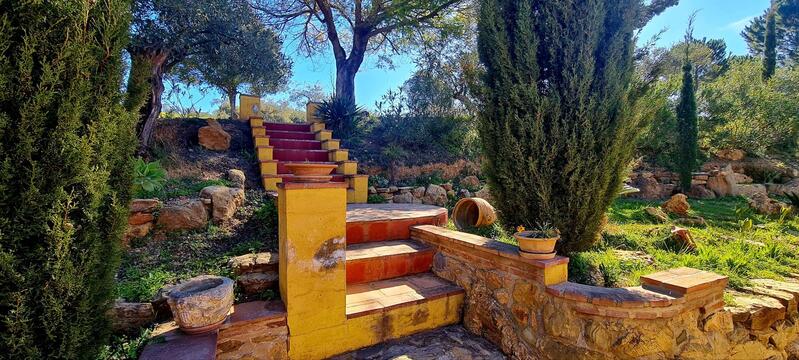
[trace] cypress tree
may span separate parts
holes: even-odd
[[[485,170],[493,196],[505,224],[530,226],[547,222],[559,228],[563,238],[559,245],[559,252],[579,251],[589,247],[598,240],[608,206],[616,198],[632,154],[634,140],[638,126],[630,111],[630,93],[633,71],[634,31],[655,15],[641,0],[482,0],[480,9],[478,44],[480,58],[486,69],[482,93],[483,109],[480,114],[479,127],[485,158]]]
[[[763,72],[764,81],[770,79],[775,73],[777,61],[777,40],[776,17],[776,11],[773,6],[772,9],[768,14],[766,21],[766,27],[764,57],[763,61],[764,65]]]
[[[687,192],[691,190],[692,177],[692,173],[696,167],[698,155],[698,138],[697,115],[696,94],[693,76],[693,68],[690,62],[686,60],[683,70],[682,84],[679,101],[676,111],[677,117],[677,127],[679,147],[679,158],[677,162],[680,184],[682,192]]]
[[[118,245],[125,227],[131,186],[132,154],[135,148],[134,116],[125,110],[120,90],[123,79],[121,52],[127,40],[130,2],[117,0],[77,1],[20,1],[0,0],[0,146],[0,335],[0,356],[14,359],[77,358],[95,358],[98,350],[108,340],[109,328],[105,313],[113,298],[113,277],[119,263]]]

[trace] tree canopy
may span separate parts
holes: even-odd
[[[777,61],[781,64],[795,63],[799,62],[799,0],[781,0],[774,3],[775,32],[777,56]],[[747,43],[751,55],[758,56],[762,56],[765,54],[769,13],[773,12],[770,6],[762,15],[753,19],[747,27],[741,33]]]

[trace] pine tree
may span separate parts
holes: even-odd
[[[636,120],[630,113],[631,100],[629,94],[633,72],[634,30],[675,2],[658,1],[647,7],[639,0],[482,0],[480,9],[478,44],[480,58],[486,69],[479,126],[485,158],[485,171],[503,221],[509,226],[526,225],[547,222],[559,228],[564,239],[559,244],[559,251],[568,252],[584,250],[597,241],[607,209],[617,195],[631,157],[637,128]]]
[[[741,34],[744,39],[747,43],[751,55],[759,57],[764,55],[766,44],[767,21],[769,16],[773,15],[775,20],[775,27],[774,31],[776,44],[776,56],[778,64],[794,64],[799,62],[799,0],[783,0],[777,1],[765,10],[764,14],[753,19],[745,28]]]
[[[767,16],[766,27],[764,57],[763,61],[764,65],[763,70],[763,76],[764,80],[770,79],[775,73],[777,61],[777,45],[776,22],[776,10],[772,9]]]
[[[693,76],[693,68],[690,62],[687,60],[683,68],[682,87],[681,89],[679,103],[676,110],[677,118],[677,128],[679,148],[679,158],[677,162],[681,190],[685,193],[691,190],[692,177],[692,173],[696,167],[698,155],[698,136],[696,98],[696,94]]]
[[[127,40],[130,2],[117,0],[77,1],[0,1],[0,185],[0,349],[0,357],[15,359],[91,359],[108,339],[109,329],[105,313],[112,300],[114,274],[119,263],[118,245],[126,224],[133,151],[135,147],[134,116],[124,110],[120,88],[123,70],[121,52]]]

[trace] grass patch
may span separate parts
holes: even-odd
[[[685,266],[714,272],[728,276],[732,288],[739,289],[748,285],[752,279],[761,278],[782,279],[799,272],[799,217],[772,218],[753,213],[743,198],[724,198],[709,200],[691,200],[691,215],[705,218],[707,226],[680,226],[688,228],[697,244],[696,252],[675,248],[669,244],[671,221],[666,224],[655,223],[644,211],[645,207],[660,206],[658,202],[621,199],[616,201],[608,211],[609,223],[603,232],[601,241],[588,251],[572,254],[569,266],[569,277],[571,281],[587,284],[614,287],[633,286],[638,285],[640,276],[666,269]],[[466,230],[470,232],[512,244],[512,237],[503,230],[501,225],[496,224],[490,228]]]

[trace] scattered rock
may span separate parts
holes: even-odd
[[[439,185],[446,190],[448,192],[453,190],[453,185],[450,183],[444,183],[446,184]]]
[[[224,186],[210,186],[201,190],[200,195],[201,199],[210,199],[212,207],[212,216],[215,223],[222,223],[232,218],[239,206],[243,205],[245,198],[245,191],[239,188],[231,188]]]
[[[767,193],[765,185],[759,184],[737,184],[732,187],[732,191],[730,195],[735,196],[742,196],[750,198],[760,195],[767,196]]]
[[[785,318],[786,310],[784,306],[777,300],[769,297],[744,295],[738,294],[734,299],[736,306],[729,309],[732,314],[734,323],[739,323],[753,330],[765,330],[770,328],[776,322]]]
[[[479,189],[480,187],[480,180],[476,176],[470,175],[471,176],[464,177],[460,182],[460,186],[464,188],[472,190]]]
[[[372,194],[377,194],[377,190],[374,186],[370,186],[368,189],[368,193],[371,195]]]
[[[126,234],[126,239],[137,238],[141,238],[147,236],[154,226],[152,222],[148,222],[143,224],[133,225],[129,225],[128,230]]]
[[[278,254],[273,252],[248,254],[231,258],[228,262],[228,264],[236,275],[239,275],[247,273],[273,271],[277,270],[278,260]]]
[[[799,178],[783,184],[767,184],[768,193],[781,196],[792,193],[799,194]]]
[[[489,202],[489,203],[493,203],[494,200],[492,196],[488,187],[489,186],[484,186],[481,190],[477,191],[474,195],[476,197],[481,198]]]
[[[676,194],[667,201],[660,206],[665,212],[685,217],[688,216],[688,211],[690,210],[690,206],[687,200],[687,196],[683,194]]]
[[[246,181],[246,177],[244,172],[240,170],[236,169],[230,169],[227,173],[227,178],[233,183],[235,187],[243,189],[245,188]]]
[[[128,218],[128,224],[133,226],[146,224],[151,222],[154,220],[154,216],[150,213],[140,212],[131,214]]]
[[[388,192],[393,194],[394,193],[395,193],[400,189],[396,186],[391,186],[388,188]]]
[[[415,198],[419,198],[420,199],[424,196],[425,192],[425,188],[420,186],[413,189],[411,192]]]
[[[208,213],[202,201],[198,199],[194,199],[181,202],[176,204],[165,206],[160,212],[157,223],[159,228],[168,231],[189,230],[202,228],[206,226],[208,219]]]
[[[697,216],[698,217],[693,217],[679,218],[674,220],[673,222],[678,225],[696,227],[703,227],[707,225],[706,221],[703,217],[699,217]]]
[[[198,136],[199,144],[209,150],[222,151],[226,150],[230,147],[231,135],[224,130],[216,120],[208,120],[208,126],[205,126],[199,129]]]
[[[415,198],[410,192],[404,192],[406,193],[401,193],[393,196],[393,201],[394,203],[403,204],[410,204],[414,202]]]
[[[678,227],[674,226],[676,227],[672,227],[671,234],[671,239],[675,242],[678,247],[682,249],[686,249],[692,251],[696,250],[697,247],[688,229]]]
[[[161,201],[157,199],[136,199],[131,202],[130,209],[130,213],[143,212],[147,212],[149,213],[154,211],[161,207]]]
[[[249,273],[241,275],[237,277],[237,285],[242,289],[245,294],[249,295],[258,294],[277,285],[279,276],[277,271],[269,271],[271,272],[253,273]]]
[[[695,199],[712,199],[716,198],[716,194],[705,185],[693,185],[688,193],[688,196]]]
[[[151,303],[132,303],[119,300],[110,308],[108,314],[112,324],[112,328],[115,332],[128,333],[135,332],[139,329],[148,325],[155,321],[155,314]]]
[[[442,206],[446,205],[448,199],[446,190],[442,187],[434,184],[430,184],[427,188],[422,199],[423,204]]]
[[[740,161],[745,158],[746,154],[743,150],[735,149],[724,149],[726,150],[721,150],[716,153],[716,157],[723,160],[732,161]]]
[[[748,203],[750,207],[756,211],[761,214],[773,216],[774,215],[780,215],[783,208],[788,208],[789,205],[773,199],[769,198],[766,194],[760,193],[756,193],[752,198],[748,199]]]
[[[652,219],[659,223],[663,223],[668,222],[669,219],[667,214],[660,208],[652,207],[648,207],[644,209],[644,212],[649,215]]]

